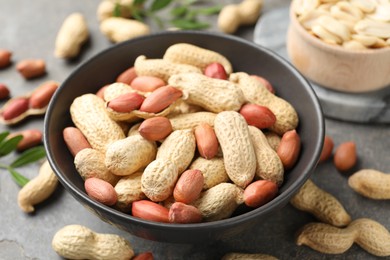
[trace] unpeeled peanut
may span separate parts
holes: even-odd
[[[245,119],[238,113],[233,111],[225,111],[217,114],[214,124],[215,132],[223,152],[223,157],[226,171],[230,179],[238,186],[244,188],[253,180],[256,170],[256,156]]]
[[[80,259],[109,260],[113,259],[122,260],[126,260],[130,259],[134,256],[134,252],[130,243],[120,236],[113,234],[102,234],[93,232],[91,229],[80,225],[68,225],[57,231],[54,236],[51,243],[52,247],[57,254],[68,259]]]
[[[18,205],[24,212],[29,213],[33,212],[35,210],[34,206],[42,202],[48,198],[55,190],[58,184],[58,180],[51,167],[47,159],[40,167],[38,176],[29,181],[26,185],[22,187],[18,194]]]
[[[215,113],[207,112],[201,111],[203,112],[197,112],[182,114],[177,115],[169,116],[169,118],[171,122],[173,130],[177,130],[190,129],[194,128],[199,125],[203,123],[206,123],[210,125],[210,126],[214,126],[214,122],[216,115]]]
[[[146,198],[145,194],[141,191],[141,180],[142,172],[138,172],[131,175],[122,177],[117,183],[114,188],[117,194],[118,199],[116,205],[121,211],[126,212],[130,212],[132,202],[139,200],[145,199]]]
[[[19,62],[16,66],[17,71],[26,79],[29,79],[42,76],[46,73],[46,65],[44,60],[40,59],[27,59]]]
[[[363,169],[358,171],[351,175],[348,179],[348,185],[356,192],[368,198],[380,200],[390,200],[390,175],[373,169]]]
[[[334,196],[327,192],[323,190],[316,185],[309,179],[305,183],[300,189],[292,198],[290,202],[294,207],[300,210],[313,214],[316,218],[325,223],[340,227],[348,225],[351,221],[351,217],[346,211],[341,203]]]
[[[88,196],[103,204],[110,206],[114,205],[117,201],[117,195],[115,190],[113,186],[109,183],[103,180],[98,178],[93,177],[85,180],[84,185],[86,192]]]
[[[120,17],[110,17],[103,20],[100,25],[100,31],[111,41],[115,43],[121,42],[138,37],[149,34],[150,30],[149,26],[142,22],[136,20],[128,19]]]
[[[345,228],[341,229],[328,224],[320,223],[311,223],[307,224],[300,230],[296,241],[297,245],[306,245],[315,250],[327,254],[341,254],[345,252],[355,243],[372,255],[379,256],[390,256],[390,233],[383,225],[373,220],[365,218],[361,218],[353,221]]]

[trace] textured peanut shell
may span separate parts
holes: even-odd
[[[276,152],[279,145],[281,140],[281,136],[273,132],[267,131],[269,132],[265,132],[264,134],[267,139],[269,146]]]
[[[55,56],[61,58],[72,58],[78,55],[83,44],[88,39],[89,35],[88,27],[86,21],[84,17],[81,13],[73,13],[66,18],[63,23],[57,35],[55,46]]]
[[[371,254],[377,256],[390,256],[390,233],[383,225],[373,220],[365,218],[361,218],[353,221],[345,228],[341,228],[335,227],[329,224],[321,223],[311,223],[307,224],[300,230],[296,240],[297,245],[306,245],[313,249],[322,253],[331,254],[341,254],[345,252],[355,243]]]
[[[197,126],[202,123],[206,123],[210,125],[210,126],[214,126],[214,122],[216,115],[215,113],[210,112],[206,112],[202,111],[204,112],[198,112],[169,116],[173,130],[193,129]]]
[[[141,180],[142,172],[138,172],[131,175],[121,178],[115,186],[114,188],[117,194],[118,199],[115,206],[124,212],[129,212],[131,209],[131,203],[134,201],[145,199],[146,197],[141,189]]]
[[[118,235],[112,234],[101,234],[93,232],[92,230],[84,226],[78,225],[68,225],[57,231],[52,240],[51,246],[57,254],[67,259],[90,259],[109,260],[113,259],[120,260],[126,260],[130,259],[134,256],[134,252],[130,243],[126,240]]]
[[[72,120],[76,127],[84,134],[91,146],[101,152],[105,153],[108,145],[115,141],[125,138],[125,135],[122,129],[115,121],[110,118],[106,112],[104,101],[94,94],[85,94],[76,98],[71,105],[70,110]]]
[[[203,71],[210,64],[216,62],[222,64],[225,70],[229,75],[232,71],[232,66],[229,60],[221,54],[214,51],[202,48],[201,47],[186,43],[178,43],[170,46],[166,51],[162,59],[177,63],[188,64],[199,68]]]
[[[168,159],[164,158],[158,158],[149,164],[145,169],[142,175],[141,180],[141,188],[143,193],[151,200],[157,202],[163,201],[172,195],[174,187],[179,175],[178,169],[174,163]]]
[[[169,78],[168,84],[182,90],[183,92],[184,99],[187,103],[200,106],[210,112],[217,113],[228,110],[238,111],[246,100],[242,90],[235,84],[226,80],[216,79],[208,77],[202,74],[192,73],[183,73],[181,74],[176,74]]]
[[[373,169],[363,169],[356,172],[349,177],[348,182],[349,186],[356,192],[368,198],[382,200],[390,200],[390,175]]]
[[[323,190],[316,185],[309,179],[292,198],[290,202],[294,207],[298,209],[312,214],[319,220],[325,223],[340,227],[348,225],[351,221],[351,217],[346,211],[341,203],[334,196],[327,192]]]
[[[219,220],[229,218],[234,211],[239,205],[243,203],[243,190],[234,184],[228,183],[221,183],[205,191],[201,195],[201,197],[192,204],[199,209],[203,217],[206,222]]]
[[[34,205],[38,204],[42,202],[48,198],[55,190],[58,184],[58,180],[56,176],[50,166],[49,162],[46,160],[41,166],[39,170],[38,176],[29,181],[26,185],[22,187],[18,194],[18,204],[21,209],[26,213],[30,213],[34,211]]]
[[[168,82],[168,79],[173,75],[184,73],[196,73],[201,74],[202,72],[200,69],[194,66],[186,64],[180,64],[172,62],[167,60],[161,59],[147,59],[145,55],[140,55],[135,61],[134,65],[136,72],[138,76],[152,76],[160,78],[166,82]]]
[[[141,36],[150,34],[150,30],[149,26],[142,22],[136,20],[128,19],[120,17],[110,17],[103,20],[100,24],[100,31],[111,41],[115,43],[121,42]]]
[[[209,160],[202,157],[198,157],[198,158],[194,160],[191,164],[189,168],[192,169],[197,169],[201,171],[204,177],[204,182],[203,189],[205,190],[224,182],[228,182],[229,178],[226,172],[223,160],[223,158],[217,158],[209,159]]]
[[[108,147],[105,156],[105,163],[107,168],[114,174],[120,176],[125,176],[130,175],[134,173],[142,168],[146,166],[155,159],[157,148],[155,142],[148,141],[139,135],[133,135],[125,138],[112,143]]]
[[[226,172],[231,180],[239,187],[244,188],[253,180],[256,170],[256,156],[250,136],[247,123],[243,117],[239,113],[232,111],[226,111],[218,114],[214,122],[214,129],[222,150]]]
[[[119,177],[111,173],[108,169],[105,164],[105,155],[97,150],[90,148],[85,148],[77,153],[74,159],[74,162],[76,169],[82,178],[85,180],[89,178],[94,177],[101,179],[108,182],[113,185],[115,185],[119,179]]]
[[[284,170],[283,165],[277,153],[272,149],[267,140],[267,139],[261,130],[253,126],[248,126],[251,140],[252,141],[256,157],[256,177],[260,179],[268,180],[274,182],[279,186],[283,183],[284,177]]]
[[[242,90],[248,102],[268,107],[274,114],[276,118],[276,122],[270,129],[280,135],[284,133],[289,130],[295,129],[297,127],[299,119],[297,113],[294,108],[290,103],[285,100],[281,98],[276,96],[266,89],[266,87],[259,81],[252,77],[246,73],[242,72],[238,72],[230,75],[229,80],[237,84]]]
[[[257,253],[252,253],[254,254],[248,253],[227,253],[220,259],[223,260],[275,260],[279,259],[275,257],[270,255]]]
[[[172,161],[177,167],[179,174],[185,171],[188,167],[193,159],[195,152],[196,148],[196,144],[195,137],[193,133],[192,129],[188,129],[184,130],[178,130],[174,131],[166,138],[158,149],[156,159],[166,159]]]

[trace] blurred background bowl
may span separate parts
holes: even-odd
[[[287,50],[291,61],[296,68],[307,78],[323,87],[344,92],[364,92],[375,91],[386,87],[390,85],[390,46],[382,48],[359,50],[352,50],[344,48],[338,45],[334,45],[327,43],[312,35],[304,28],[298,20],[292,4],[290,8],[290,23],[287,36]]]
[[[291,65],[274,53],[250,42],[233,36],[203,32],[179,31],[177,32],[165,32],[139,38],[118,44],[100,53],[80,66],[63,82],[50,103],[44,122],[44,141],[49,162],[65,189],[85,207],[107,222],[136,236],[155,241],[179,243],[209,243],[234,236],[264,222],[265,217],[282,208],[288,203],[291,198],[310,176],[316,165],[322,149],[324,133],[324,125],[322,111],[316,96],[307,80]],[[170,224],[147,221],[129,215],[95,201],[86,194],[84,187],[84,182],[76,170],[73,162],[73,158],[67,149],[62,136],[63,128],[73,125],[70,117],[69,108],[74,99],[82,94],[93,93],[106,84],[112,83],[121,72],[132,66],[137,56],[144,55],[150,58],[161,58],[166,50],[171,44],[183,42],[194,44],[204,48],[216,51],[227,57],[233,65],[234,71],[244,71],[250,74],[261,75],[272,83],[277,95],[285,99],[294,106],[300,118],[300,122],[297,129],[302,141],[302,149],[299,159],[294,168],[286,172],[284,182],[277,197],[265,205],[253,210],[246,209],[239,211],[231,218],[213,222],[193,224]],[[77,214],[76,211],[68,214]]]

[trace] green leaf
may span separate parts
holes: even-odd
[[[44,158],[46,156],[46,152],[45,151],[44,146],[38,146],[29,149],[25,151],[13,162],[12,162],[10,166],[14,168],[20,167],[39,160],[40,159]]]
[[[132,17],[137,20],[143,22],[143,12],[141,10],[133,8],[131,11]]]
[[[190,20],[184,19],[177,19],[172,21],[171,20],[172,25],[173,25],[178,28],[186,30],[196,30],[208,28],[210,26],[208,23],[204,23]]]
[[[181,17],[185,16],[188,11],[188,8],[184,6],[180,6],[172,8],[171,13],[172,16],[175,17]]]
[[[150,11],[155,12],[165,8],[167,6],[173,1],[171,0],[154,0],[151,6]]]
[[[4,156],[10,153],[15,150],[18,144],[23,138],[23,136],[22,135],[18,135],[11,138],[4,141],[5,142],[0,143],[0,156]]]
[[[9,132],[7,131],[0,133],[0,143],[2,143],[9,134]]]
[[[214,6],[210,7],[202,8],[197,9],[196,11],[198,14],[207,15],[211,15],[218,14],[222,8],[222,6],[218,5],[219,6]]]
[[[120,17],[121,13],[121,7],[119,3],[115,3],[115,6],[113,12],[113,16],[116,17]]]
[[[8,171],[10,172],[12,177],[17,184],[22,187],[30,181],[31,180],[26,177],[20,174],[11,167],[8,167]]]

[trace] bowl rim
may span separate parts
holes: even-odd
[[[183,231],[187,232],[191,229],[202,230],[212,230],[221,229],[238,225],[261,215],[268,215],[273,209],[277,209],[287,204],[284,197],[290,197],[298,191],[298,190],[310,176],[317,164],[322,149],[325,130],[325,124],[321,106],[316,94],[307,79],[288,61],[273,51],[269,49],[237,36],[224,34],[210,31],[201,31],[187,30],[185,31],[171,31],[157,32],[115,44],[99,52],[77,66],[67,77],[60,86],[53,96],[49,104],[44,120],[44,144],[48,160],[53,170],[66,190],[82,204],[95,207],[93,211],[101,211],[105,213],[135,224],[142,224],[146,227],[161,229],[174,229],[181,232]],[[95,201],[63,175],[58,167],[54,158],[51,146],[49,144],[49,137],[50,133],[48,128],[51,112],[54,108],[57,100],[60,96],[63,88],[78,72],[80,68],[87,66],[92,63],[101,56],[105,55],[115,49],[134,42],[147,40],[167,35],[175,35],[178,34],[198,35],[202,37],[217,37],[222,38],[255,48],[271,56],[284,66],[288,68],[294,76],[304,83],[304,88],[314,105],[313,109],[319,120],[314,123],[318,124],[319,136],[323,137],[316,140],[315,146],[317,149],[306,165],[303,170],[306,174],[302,174],[296,179],[296,184],[283,191],[283,196],[279,195],[275,197],[272,201],[260,207],[240,215],[216,221],[186,224],[166,223],[157,222],[141,219]]]
[[[289,15],[292,27],[296,29],[299,34],[307,41],[311,43],[315,46],[326,51],[334,52],[337,55],[349,55],[354,56],[359,55],[368,55],[370,54],[383,55],[383,53],[390,53],[390,47],[376,48],[369,48],[361,50],[353,50],[345,48],[339,45],[334,45],[326,43],[320,39],[310,34],[302,25],[298,20],[297,16],[294,11],[294,1],[292,1],[290,5],[290,10]]]

